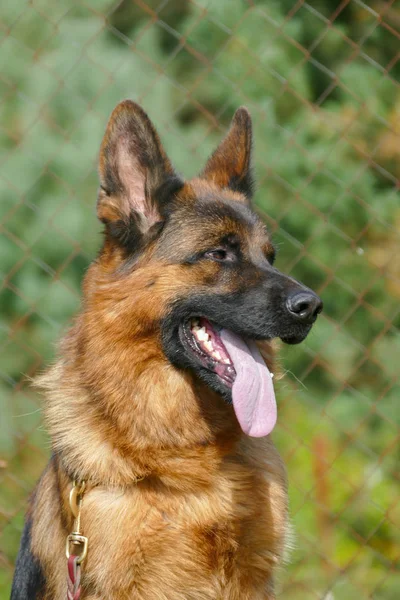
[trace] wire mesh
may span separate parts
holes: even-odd
[[[41,422],[41,398],[29,387],[29,379],[53,358],[55,343],[79,306],[80,280],[100,241],[93,209],[97,190],[96,157],[106,121],[116,102],[128,96],[141,103],[153,119],[175,164],[188,177],[199,170],[239,105],[246,104],[252,112],[255,131],[256,204],[280,247],[278,266],[319,291],[326,309],[311,335],[299,348],[281,348],[285,376],[278,388],[279,420],[274,438],[289,470],[291,512],[295,534],[290,560],[280,575],[280,598],[397,600],[400,587],[399,562],[400,550],[398,373],[400,306],[399,205],[400,145],[400,6],[392,0],[295,1],[189,0],[82,1],[16,0],[0,7],[0,99],[1,123],[0,156],[1,355],[0,504],[0,598],[8,598],[27,498],[49,456],[49,442]]]

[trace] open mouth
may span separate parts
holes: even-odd
[[[257,437],[268,435],[272,430],[276,422],[276,403],[272,380],[273,376],[265,363],[255,342],[249,339],[243,339],[232,331],[221,327],[209,321],[203,317],[194,317],[182,323],[179,330],[181,342],[186,352],[195,362],[192,368],[200,367],[199,375],[204,377],[204,367],[207,371],[206,382],[217,391],[221,391],[220,386],[221,382],[229,395],[237,418],[242,429],[246,434]],[[212,382],[214,373],[218,381]]]
[[[219,333],[220,328],[203,317],[194,317],[182,325],[182,336],[185,345],[203,366],[217,375],[227,387],[232,387],[236,376],[236,372],[232,361],[228,351],[223,343]]]

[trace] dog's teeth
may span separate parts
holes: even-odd
[[[213,348],[211,341],[208,340],[208,341],[203,342],[204,347],[210,352],[212,352]]]
[[[227,358],[223,358],[222,361],[224,364],[230,364],[230,360]]]
[[[214,357],[218,360],[220,361],[222,357],[221,356],[220,352],[218,351],[214,351],[212,355]]]
[[[270,373],[271,378],[275,377],[274,376],[274,373]]]
[[[201,341],[207,341],[208,339],[208,335],[203,326],[203,328],[198,329],[196,332],[197,338]]]

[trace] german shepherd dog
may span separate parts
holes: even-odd
[[[73,481],[86,482],[80,522],[82,532],[88,539],[88,553],[82,564],[81,600],[267,600],[275,599],[274,574],[283,556],[288,534],[286,476],[280,457],[268,436],[276,422],[276,406],[271,374],[273,337],[294,345],[305,338],[323,305],[315,293],[273,266],[275,251],[265,226],[250,207],[253,185],[251,171],[251,118],[246,108],[238,108],[227,134],[197,178],[184,182],[175,172],[145,111],[128,99],[119,104],[111,115],[100,150],[100,188],[96,210],[105,230],[103,247],[85,276],[82,310],[62,343],[59,359],[37,382],[46,394],[45,416],[52,441],[53,455],[30,500],[11,596],[12,600],[67,598],[65,543],[75,524],[68,500]]]

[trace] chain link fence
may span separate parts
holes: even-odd
[[[199,170],[227,126],[236,107],[245,103],[253,114],[255,134],[256,203],[279,245],[278,266],[320,292],[326,308],[307,341],[295,348],[282,347],[283,380],[278,384],[279,419],[274,438],[289,470],[291,512],[295,535],[290,561],[279,577],[281,599],[398,600],[400,588],[399,422],[400,288],[399,232],[400,120],[400,5],[392,1],[217,0],[86,0],[13,0],[0,6],[0,267],[1,271],[0,458],[0,599],[8,598],[27,498],[48,457],[50,444],[41,422],[41,399],[28,383],[54,356],[54,344],[79,308],[80,281],[101,240],[94,209],[97,189],[96,158],[107,118],[116,103],[127,96],[141,103],[154,121],[177,168],[189,177]]]

